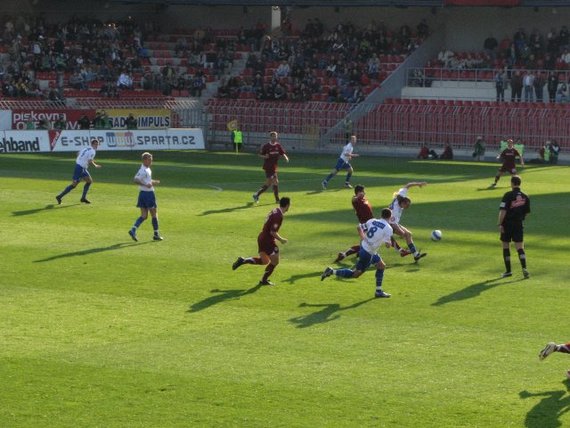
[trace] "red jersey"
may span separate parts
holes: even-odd
[[[514,148],[511,149],[507,148],[506,149],[502,151],[499,157],[502,161],[503,162],[502,167],[502,169],[511,171],[509,170],[515,169],[515,161],[517,157],[521,159],[521,156],[518,151]]]
[[[263,240],[267,242],[273,242],[276,240],[270,232],[277,232],[281,226],[283,219],[283,213],[280,208],[274,208],[269,214],[264,224],[261,232],[258,238]]]
[[[354,196],[352,199],[352,204],[359,222],[359,223],[363,224],[374,217],[373,215],[372,208],[369,202],[365,197],[361,198]]]
[[[263,145],[260,150],[260,153],[262,156],[267,155],[269,156],[264,160],[263,169],[267,172],[275,173],[277,170],[277,163],[280,157],[281,156],[287,154],[279,142],[272,143],[270,142]]]

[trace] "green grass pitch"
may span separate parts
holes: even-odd
[[[256,237],[274,202],[271,192],[263,194],[259,205],[251,205],[251,196],[264,180],[260,159],[251,154],[181,152],[154,152],[153,178],[162,180],[157,192],[162,242],[153,242],[150,220],[140,227],[138,244],[126,234],[139,213],[135,206],[138,189],[131,181],[139,166],[139,153],[98,153],[101,169],[92,169],[91,205],[79,204],[82,184],[57,207],[54,197],[69,183],[74,163],[74,154],[4,155],[0,157],[0,426],[11,427],[229,427],[553,427],[570,425],[570,381],[565,381],[570,355],[556,354],[540,363],[536,355],[547,341],[570,341],[566,312],[569,295],[570,170],[564,166],[530,166],[522,170],[523,190],[531,196],[532,212],[525,225],[529,280],[523,280],[518,260],[513,250],[513,278],[498,279],[504,269],[496,224],[499,202],[510,181],[504,176],[496,189],[487,189],[499,165],[495,163],[421,161],[364,156],[355,160],[353,183],[364,184],[375,212],[389,203],[393,192],[410,180],[427,180],[429,186],[409,190],[413,203],[401,221],[413,231],[416,245],[429,255],[416,264],[390,250],[381,250],[388,265],[383,283],[392,299],[374,299],[374,274],[369,271],[357,280],[319,279],[322,270],[333,261],[337,252],[357,243],[356,220],[349,201],[353,192],[342,187],[344,177],[338,174],[323,193],[319,186],[337,158],[290,153],[291,161],[280,165],[281,195],[293,199],[280,232],[290,241],[281,247],[281,262],[271,278],[276,287],[256,287],[264,269],[247,264],[234,272],[230,266],[237,256],[256,255]],[[429,238],[432,229],[442,229],[443,241],[433,243]]]

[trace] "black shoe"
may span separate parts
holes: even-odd
[[[136,231],[134,229],[130,229],[128,232],[128,233],[135,242],[138,242],[138,239],[136,235]]]
[[[530,275],[527,269],[525,268],[522,269],[524,279],[528,279],[530,276]]]
[[[162,241],[163,239],[163,237],[158,234],[154,234],[153,236],[153,240],[158,241]]]
[[[381,290],[375,292],[375,298],[390,298],[391,296],[392,295]]]
[[[81,202],[87,204],[91,204],[91,202],[85,198],[81,198],[80,201]]]
[[[261,286],[263,285],[270,286],[274,286],[275,284],[270,281],[266,280],[265,281],[261,281],[257,284]]]
[[[332,268],[328,267],[324,270],[324,271],[321,276],[321,280],[322,282],[325,278],[330,276],[333,275],[334,271]]]
[[[234,262],[232,266],[232,270],[236,270],[239,267],[244,264],[245,259],[242,257],[238,257],[236,261]]]
[[[62,201],[62,197],[58,195],[58,196],[55,197],[57,201],[58,205],[60,205]]]
[[[427,253],[417,253],[417,254],[413,256],[416,263],[419,259],[424,257],[427,256]]]
[[[500,276],[503,278],[511,277],[512,276],[512,272],[508,271],[510,272],[505,272]]]

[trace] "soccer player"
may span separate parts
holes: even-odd
[[[266,265],[265,271],[258,285],[275,285],[268,280],[274,270],[279,263],[279,248],[276,244],[276,240],[284,244],[289,241],[278,233],[283,221],[283,217],[290,207],[290,198],[284,197],[279,200],[279,206],[271,211],[268,216],[258,237],[258,247],[259,257],[249,257],[245,258],[240,256],[232,265],[232,269],[235,270],[244,264]]]
[[[279,157],[283,157],[289,163],[289,159],[284,149],[278,141],[278,133],[273,130],[270,134],[270,141],[262,146],[258,155],[264,159],[263,167],[266,177],[266,181],[262,187],[252,196],[255,203],[259,203],[259,196],[272,185],[276,203],[280,203],[278,184],[279,183],[277,174]]]
[[[354,135],[352,135],[349,141],[343,148],[339,158],[335,167],[329,174],[322,182],[322,186],[323,190],[327,190],[328,182],[342,169],[347,171],[347,175],[345,181],[345,187],[352,188],[350,180],[354,171],[350,163],[351,159],[360,155],[353,153],[354,147],[357,141],[357,137]]]
[[[526,255],[524,250],[523,229],[523,223],[526,217],[530,212],[530,198],[520,190],[521,181],[520,177],[515,175],[511,177],[511,186],[512,190],[504,194],[499,209],[498,224],[503,251],[503,257],[506,270],[502,275],[503,278],[512,276],[511,268],[510,249],[510,242],[513,241],[521,264],[524,279],[529,278],[529,273],[526,268]]]
[[[365,195],[365,188],[361,185],[356,185],[354,188],[355,196],[352,197],[352,205],[355,211],[359,224],[363,224],[374,217],[371,206]],[[350,255],[359,253],[360,245],[354,245],[344,252],[339,252],[337,257],[335,263],[340,261]],[[408,250],[401,248],[396,241],[392,237],[391,243],[397,252],[399,252],[402,257],[411,254]]]
[[[97,139],[93,138],[91,141],[90,147],[86,147],[80,150],[76,159],[76,163],[71,184],[66,187],[61,193],[56,196],[57,203],[61,204],[63,197],[77,186],[81,180],[85,180],[82,196],[80,200],[82,203],[89,204],[91,203],[86,197],[93,180],[88,170],[89,165],[93,165],[96,169],[102,167],[94,161],[99,143]]]
[[[142,155],[142,165],[134,178],[134,182],[139,185],[139,193],[137,205],[140,209],[141,213],[128,233],[134,241],[138,241],[137,234],[137,229],[148,217],[149,211],[152,218],[152,224],[154,232],[153,236],[153,240],[158,241],[162,241],[163,239],[159,232],[159,226],[157,214],[157,206],[154,189],[154,185],[160,184],[160,180],[152,180],[152,172],[150,167],[153,161],[153,155],[145,151]]]
[[[396,192],[394,194],[394,198],[389,207],[392,211],[392,216],[390,220],[390,224],[392,227],[395,234],[404,238],[408,246],[409,251],[414,255],[414,259],[416,262],[421,258],[427,255],[426,253],[421,253],[415,246],[413,240],[411,231],[399,223],[400,221],[403,210],[408,208],[411,204],[411,200],[408,196],[408,189],[416,186],[420,188],[428,184],[425,182],[421,182],[410,182]]]
[[[497,157],[497,159],[501,159],[503,163],[499,169],[497,174],[494,179],[494,183],[491,184],[491,187],[495,187],[497,184],[501,176],[506,172],[509,172],[512,176],[517,174],[515,163],[517,158],[519,158],[520,164],[522,166],[524,166],[524,160],[522,156],[514,147],[514,143],[512,139],[507,139],[507,148],[502,151]]]
[[[365,223],[358,226],[358,231],[361,238],[361,242],[358,261],[354,270],[346,268],[340,269],[326,268],[321,276],[321,281],[334,274],[338,277],[345,278],[358,278],[365,272],[367,268],[373,265],[376,267],[376,285],[375,298],[389,298],[391,295],[382,289],[383,278],[386,265],[377,251],[383,242],[389,248],[393,230],[388,221],[391,217],[392,213],[390,209],[386,208],[381,211],[381,219],[372,218]]]

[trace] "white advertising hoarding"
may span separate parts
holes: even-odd
[[[96,138],[100,141],[99,150],[106,151],[136,151],[159,150],[189,150],[204,149],[205,146],[202,129],[198,128],[174,128],[162,130],[103,130],[23,131],[0,131],[0,153],[64,152],[75,151],[90,144],[91,139]]]

